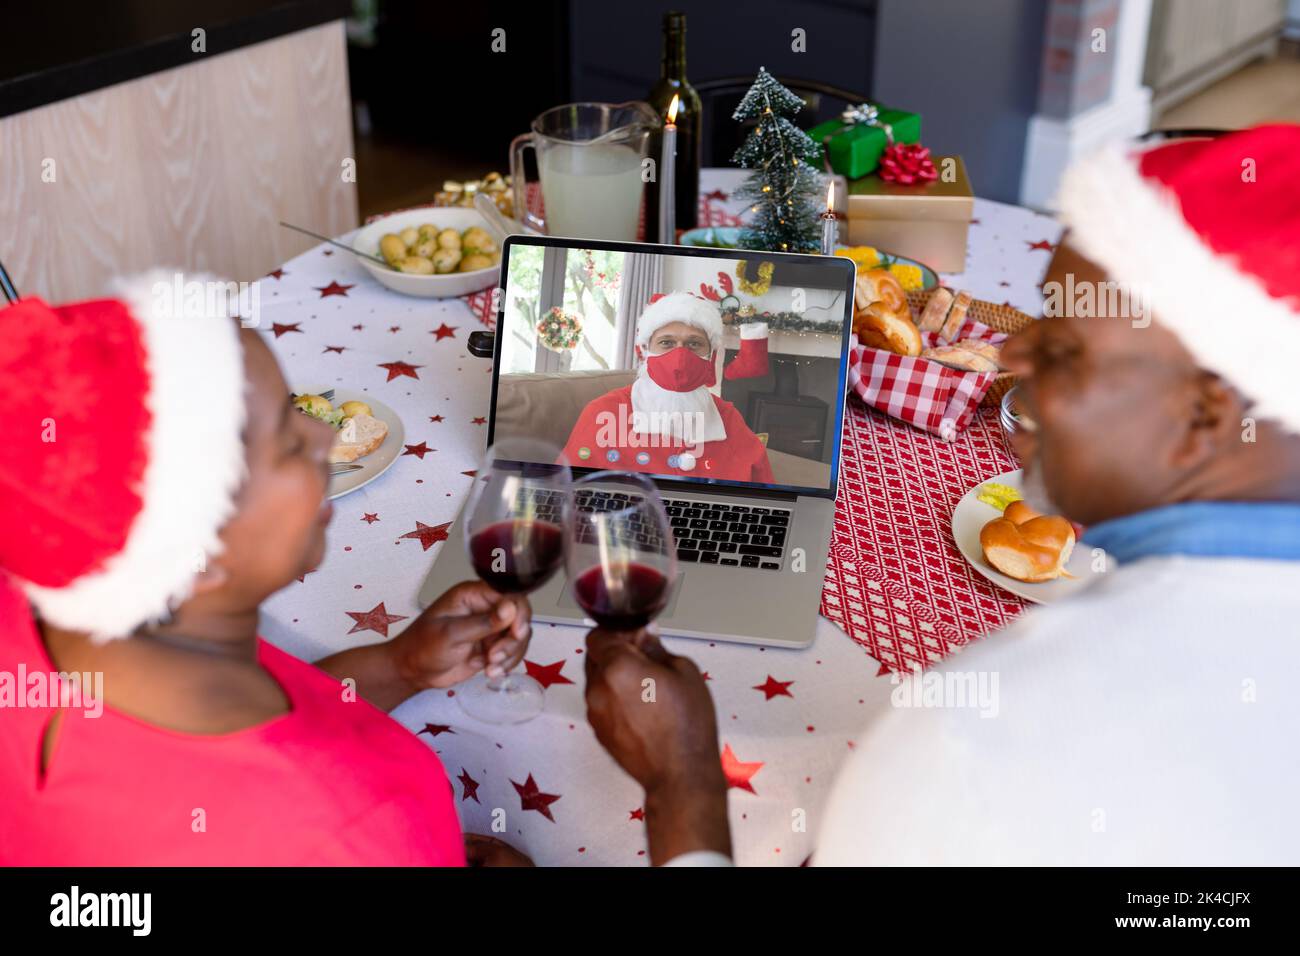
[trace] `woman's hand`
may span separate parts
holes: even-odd
[[[480,581],[467,581],[453,586],[424,611],[410,626],[390,642],[400,672],[417,690],[452,686],[486,669],[488,677],[500,677],[519,663],[525,654],[531,634],[531,607],[525,595],[500,595]]]

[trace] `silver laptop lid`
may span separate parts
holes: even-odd
[[[847,258],[512,235],[503,250],[488,441],[515,435],[545,439],[562,449],[576,473],[613,469],[646,472],[659,481],[835,497],[853,303],[854,265]]]

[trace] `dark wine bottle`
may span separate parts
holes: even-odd
[[[676,207],[676,226],[678,230],[693,229],[697,224],[702,112],[701,98],[686,78],[686,15],[680,12],[667,12],[663,18],[663,41],[660,79],[646,99],[661,118],[666,118],[674,94],[680,97],[676,120],[677,134],[675,173]],[[645,218],[647,241],[658,241],[658,180],[647,184]],[[658,161],[662,147],[662,135],[656,132],[651,138],[650,155]]]

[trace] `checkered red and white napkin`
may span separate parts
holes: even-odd
[[[996,373],[963,372],[923,358],[904,356],[862,345],[854,335],[850,354],[849,387],[867,405],[951,442],[968,424],[996,377]],[[968,318],[954,339],[975,339],[1000,345],[1008,336]],[[927,348],[945,344],[935,332],[921,332],[923,345]]]

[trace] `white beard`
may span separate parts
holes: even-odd
[[[690,445],[727,439],[725,427],[711,392],[704,386],[688,392],[679,392],[666,389],[657,384],[648,374],[643,361],[631,389],[632,416],[631,426],[636,433],[658,435]]]

